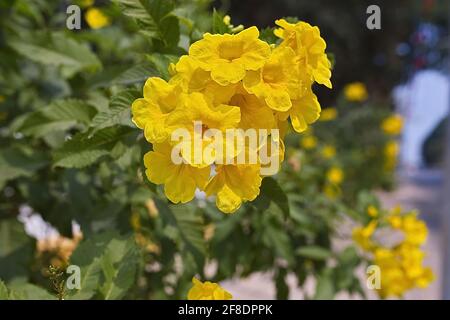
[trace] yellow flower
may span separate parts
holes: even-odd
[[[419,245],[423,244],[427,238],[428,230],[426,225],[422,220],[417,219],[416,214],[412,213],[403,217],[402,225],[402,229],[405,233],[406,236],[405,241],[412,244]]]
[[[371,205],[370,205],[367,210],[368,215],[372,218],[376,218],[378,215],[378,210],[375,206]]]
[[[223,213],[233,213],[241,206],[242,202],[254,200],[259,194],[262,179],[260,175],[260,166],[255,164],[256,165],[218,165],[214,168],[216,173],[211,179],[205,189],[205,191],[208,196],[216,194],[216,205]]]
[[[325,159],[330,159],[334,158],[336,154],[336,150],[334,146],[330,145],[325,145],[322,150],[322,154]]]
[[[381,125],[382,130],[388,135],[394,135],[392,136],[398,135],[401,133],[403,126],[403,119],[400,115],[396,114],[395,114],[383,120],[382,124]]]
[[[325,52],[326,47],[326,43],[322,37],[321,37],[319,28],[315,26],[314,27],[305,22],[297,22],[296,24],[292,24],[283,19],[275,20],[276,24],[281,27],[275,30],[274,34],[283,40],[279,47],[289,47],[294,50],[300,63],[299,68],[305,70],[309,76],[317,82],[331,88],[332,86],[330,79],[331,77],[331,64]]]
[[[0,95],[0,104],[4,102],[6,99],[3,95]]]
[[[343,181],[344,175],[344,174],[341,168],[337,167],[333,167],[329,169],[326,175],[328,181],[334,184],[339,184]]]
[[[98,29],[102,28],[111,24],[109,17],[104,14],[100,9],[93,7],[87,10],[85,14],[85,19],[91,29]]]
[[[344,90],[344,94],[347,100],[349,101],[360,102],[365,101],[368,97],[368,93],[366,87],[363,83],[359,82],[355,82],[349,84],[345,86]]]
[[[194,277],[192,280],[193,286],[188,293],[188,300],[228,300],[232,299],[232,295],[217,284],[207,281],[203,283]]]
[[[167,143],[153,144],[153,150],[144,155],[144,164],[146,168],[146,174],[149,180],[156,184],[164,184],[164,191],[167,198],[174,203],[185,203],[191,201],[194,197],[196,188],[202,189],[206,184],[209,178],[210,172],[210,167],[200,168],[194,167],[188,164],[182,163],[178,165],[174,164],[171,158],[172,147]]]
[[[203,70],[198,62],[191,57],[185,55],[180,58],[175,67],[175,73],[169,82],[172,84],[179,84],[183,88],[184,92],[189,93],[197,92],[202,93],[214,104],[227,103],[234,94],[235,94],[237,86],[236,84],[231,84],[224,86],[217,83],[211,77],[211,72]]]
[[[363,227],[355,227],[352,231],[352,239],[362,248],[366,250],[370,250],[374,245],[373,240],[372,242],[371,238],[375,231],[377,226],[377,222],[375,221],[371,221],[367,226]]]
[[[271,109],[278,111],[288,111],[292,106],[291,99],[297,99],[300,92],[299,87],[299,71],[296,67],[296,57],[294,51],[290,48],[284,47],[274,49],[269,59],[260,70],[247,72],[243,82],[246,90],[251,93],[264,100]]]
[[[133,102],[132,107],[133,122],[135,123],[137,127],[144,129],[144,134],[147,140],[152,143],[162,143],[167,139],[169,134],[166,128],[166,120],[169,114],[174,110],[180,99],[181,90],[180,86],[169,84],[162,79],[157,77],[151,77],[146,82],[143,89],[144,98],[137,99]]]
[[[214,34],[206,33],[202,39],[192,44],[189,50],[189,55],[197,61],[202,69],[206,71],[211,71],[211,75],[212,79],[221,85],[227,85],[231,83],[236,83],[243,79],[247,71],[252,70],[257,70],[261,68],[270,55],[270,46],[265,42],[258,39],[259,35],[259,31],[255,26],[242,31],[235,35],[227,34]]]
[[[191,150],[191,154],[181,153],[182,157],[189,163],[196,166],[211,165],[217,157],[224,156],[220,154],[214,154],[209,158],[198,159],[199,154],[194,154],[195,150],[194,145],[196,133],[202,135],[209,129],[215,129],[224,132],[228,129],[237,127],[241,119],[239,107],[226,105],[222,104],[218,106],[211,106],[203,94],[195,92],[184,97],[179,105],[167,118],[166,122],[167,130],[171,132],[177,129],[186,129],[190,135],[187,140],[180,142]],[[214,143],[214,138],[202,140],[203,145],[200,147],[205,148],[212,143]],[[202,132],[195,133],[195,122],[201,122],[202,126]],[[204,155],[202,150],[200,155]]]
[[[258,129],[269,129],[276,128],[276,123],[275,118],[271,109],[262,101],[252,94],[249,94],[240,84],[237,89],[235,94],[231,98],[229,104],[240,108],[241,120],[239,124],[239,128],[247,129],[251,128]]]
[[[312,91],[313,90],[308,90],[303,96],[299,98],[292,101],[292,107],[289,111],[279,114],[279,119],[285,120],[287,114],[290,116],[292,126],[296,132],[300,133],[308,129],[308,125],[314,123],[318,119],[320,115],[321,109],[320,105],[316,96]]]
[[[331,121],[337,118],[338,112],[336,108],[332,107],[332,108],[321,109],[323,110],[321,111],[319,121]]]
[[[315,136],[311,135],[305,135],[301,140],[301,147],[302,147],[307,150],[309,150],[315,148],[317,145],[317,139]]]

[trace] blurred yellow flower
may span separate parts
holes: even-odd
[[[388,135],[394,135],[392,136],[398,135],[400,134],[403,128],[403,119],[401,115],[395,114],[383,120],[382,124],[381,125],[382,130]]]
[[[334,184],[339,184],[343,181],[344,175],[344,174],[341,168],[337,167],[333,167],[329,169],[326,175],[328,181]]]
[[[3,103],[6,99],[3,95],[0,95],[0,103]]]
[[[228,300],[232,299],[232,295],[217,284],[207,281],[203,283],[194,277],[192,280],[193,286],[188,293],[188,300]]]
[[[371,221],[367,226],[363,227],[355,227],[352,231],[352,239],[362,248],[366,250],[370,250],[374,245],[373,240],[372,242],[371,238],[375,231],[377,226],[377,222],[375,221]]]
[[[87,10],[85,14],[85,19],[91,29],[99,29],[107,26],[111,24],[109,17],[104,14],[100,9],[93,7]]]
[[[315,148],[317,145],[317,139],[315,136],[311,135],[307,135],[302,138],[300,143],[303,148],[307,150],[309,150]]]
[[[338,114],[338,112],[336,108],[332,107],[330,108],[322,109],[320,116],[319,121],[331,121],[337,118]]]
[[[391,170],[395,168],[397,163],[397,159],[399,152],[399,145],[397,141],[393,140],[392,140],[388,142],[387,143],[384,148],[385,162],[385,167],[387,170]]]
[[[329,159],[334,158],[336,154],[336,150],[334,146],[330,145],[325,145],[322,150],[322,154],[325,159]]]
[[[370,205],[367,210],[368,215],[372,218],[376,218],[378,215],[378,210],[375,206],[371,205]]]
[[[430,268],[422,266],[425,254],[420,247],[426,239],[427,233],[427,228],[424,222],[417,219],[417,215],[414,211],[401,215],[401,208],[398,206],[391,211],[387,217],[387,221],[392,228],[403,231],[405,237],[401,242],[391,247],[382,246],[371,238],[376,229],[377,223],[374,219],[365,227],[358,227],[353,229],[353,240],[363,249],[372,255],[373,259],[372,263],[380,268],[381,282],[381,286],[377,292],[381,298],[386,298],[391,296],[402,297],[406,291],[416,288],[425,288],[434,278],[433,272]]]
[[[355,82],[349,84],[345,86],[344,90],[344,94],[346,98],[348,101],[359,102],[365,101],[368,97],[368,93],[365,85],[361,82]]]

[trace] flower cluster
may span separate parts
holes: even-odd
[[[319,29],[304,22],[292,24],[282,19],[275,22],[280,28],[275,30],[275,35],[280,38],[279,45],[271,45],[259,39],[259,30],[254,26],[235,34],[204,34],[203,38],[190,46],[188,55],[182,56],[177,63],[168,67],[172,77],[167,81],[157,77],[149,78],[144,85],[143,98],[135,100],[132,106],[133,122],[144,131],[144,136],[153,146],[153,150],[145,155],[144,162],[148,179],[155,184],[163,184],[166,197],[174,203],[186,203],[193,199],[196,190],[202,190],[209,196],[216,196],[216,206],[225,213],[235,212],[244,201],[252,201],[259,195],[262,178],[266,175],[261,169],[269,163],[263,161],[261,156],[262,150],[276,160],[278,168],[284,157],[283,137],[289,120],[296,132],[304,131],[319,118],[321,109],[317,98],[312,90],[313,83],[317,82],[331,88],[331,64],[325,52],[326,44],[320,35]],[[251,130],[270,132],[266,141],[254,148],[246,145],[236,146],[228,138],[219,143],[227,150],[232,149],[231,156],[225,155],[210,147],[218,144],[218,138],[207,134],[210,128],[224,134],[230,130]],[[174,134],[179,128],[189,132],[190,136],[180,149],[175,148],[179,141],[173,141]],[[198,162],[190,150],[195,149],[195,135],[203,138],[199,144],[202,156]],[[256,152],[256,161],[243,163],[234,161],[241,154],[246,159]],[[172,161],[175,153],[182,161]],[[195,123],[201,123],[200,131]],[[274,130],[280,134],[274,135]]]
[[[232,299],[232,295],[217,284],[208,281],[204,282],[204,283],[194,277],[192,280],[193,286],[188,293],[188,300],[228,300]]]
[[[417,218],[417,213],[413,211],[401,214],[401,207],[396,207],[381,219],[378,216],[378,210],[370,205],[367,212],[371,219],[367,225],[363,227],[358,227],[353,230],[353,239],[359,246],[371,255],[374,264],[380,268],[381,276],[381,286],[378,290],[379,295],[383,298],[391,296],[401,297],[405,292],[414,288],[423,288],[427,287],[434,277],[432,270],[428,267],[423,267],[424,252],[420,249],[426,239],[428,231],[425,223]],[[384,225],[391,229],[398,231],[403,235],[402,240],[393,246],[389,246],[383,245],[374,240],[374,235],[379,225]]]

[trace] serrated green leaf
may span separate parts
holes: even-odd
[[[123,9],[122,12],[126,15],[134,19],[140,27],[142,33],[149,37],[162,41],[166,47],[173,47],[178,44],[180,32],[178,18],[172,14],[174,8],[174,4],[172,0],[117,0]]]
[[[332,252],[325,248],[317,246],[312,245],[310,246],[304,246],[296,250],[296,254],[303,257],[315,260],[325,260],[331,257],[332,256]]]
[[[159,200],[155,201],[155,202],[162,217],[165,221],[173,230],[177,230],[180,237],[196,261],[198,267],[203,267],[206,250],[206,245],[203,236],[203,230],[204,226],[202,217],[196,214],[186,206],[181,206],[169,205]]]
[[[99,130],[110,126],[117,125],[126,125],[133,126],[130,113],[131,109],[131,105],[133,101],[141,96],[140,92],[134,89],[129,89],[119,93],[111,98],[110,103],[109,109],[107,111],[98,113],[93,119],[91,125],[94,129],[91,135]]]
[[[10,286],[11,291],[10,298],[12,300],[56,300],[57,298],[45,289],[33,284],[29,283],[18,283]]]
[[[24,150],[12,147],[13,148],[0,149],[0,189],[7,181],[21,177],[26,177],[30,176],[37,170],[43,167],[48,164],[48,160],[45,155],[39,152],[27,152]]]
[[[64,33],[53,33],[49,35],[36,35],[36,40],[32,39],[32,42],[26,42],[22,40],[12,41],[8,43],[12,48],[25,57],[36,62],[48,65],[63,67],[63,73],[69,77],[81,70],[94,70],[101,67],[101,63],[93,52],[86,46],[72,39]]]
[[[139,263],[138,249],[133,238],[129,237],[130,238],[113,239],[109,245],[102,260],[102,268],[105,280],[103,285],[101,288],[101,292],[105,300],[114,300],[122,298],[133,284],[136,276],[137,267]]]
[[[97,112],[95,108],[82,101],[73,99],[67,99],[65,100],[59,100],[52,103],[48,106],[37,111],[30,113],[24,120],[16,130],[26,135],[32,135],[36,137],[40,137],[54,131],[64,131],[69,129],[78,124],[88,124]]]
[[[89,133],[84,133],[75,135],[74,138],[68,141],[58,150],[54,154],[54,166],[73,168],[81,168],[93,164],[101,157],[108,154],[119,140],[126,137],[134,131],[131,127],[116,126],[102,129],[97,132],[91,137],[89,137]]]
[[[132,236],[121,236],[115,232],[106,232],[96,235],[81,243],[72,255],[70,261],[71,264],[80,266],[82,278],[81,281],[81,289],[69,296],[69,299],[89,299],[99,294],[106,299],[120,299],[127,291],[135,281],[137,267],[139,262],[137,247]]]

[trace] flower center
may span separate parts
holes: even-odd
[[[232,61],[241,57],[243,53],[243,42],[239,41],[235,41],[229,40],[231,41],[225,41],[220,44],[218,49],[220,58],[230,61]]]

